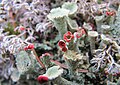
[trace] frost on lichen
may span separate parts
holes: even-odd
[[[27,53],[25,51],[21,51],[16,58],[16,62],[17,68],[20,73],[23,73],[27,71],[31,68],[31,60]]]

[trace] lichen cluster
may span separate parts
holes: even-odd
[[[0,4],[0,85],[61,85],[119,85],[120,79],[119,77],[120,73],[120,13],[120,1],[118,0],[59,0],[2,0]]]

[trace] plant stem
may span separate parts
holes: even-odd
[[[45,66],[40,59],[37,54],[35,50],[36,49],[32,49],[34,56],[35,54],[36,59],[42,67],[42,68],[46,69]]]

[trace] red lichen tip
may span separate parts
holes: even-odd
[[[24,31],[26,29],[23,27],[18,28],[21,30],[19,31]]]
[[[66,43],[62,40],[61,40],[58,42],[58,46],[61,48],[65,47],[66,45]]]
[[[112,16],[116,14],[114,11],[109,12],[111,11],[106,11],[106,15],[108,16]]]
[[[26,50],[30,50],[34,49],[34,44],[30,44],[24,48],[25,52]]]
[[[41,84],[47,82],[49,81],[47,80],[49,80],[47,76],[40,75],[39,77],[38,75],[37,81]]]
[[[28,49],[34,49],[34,44],[29,44],[28,47]]]
[[[81,38],[82,34],[81,32],[81,34],[77,32],[75,32],[76,34],[75,33],[76,38]]]
[[[65,52],[68,50],[67,46],[66,46],[62,48],[62,51]]]
[[[66,52],[68,49],[65,42],[62,40],[61,39],[58,43],[58,46],[63,50],[61,51]]]
[[[24,47],[24,49],[25,51],[29,49],[26,47],[28,46]]]
[[[82,36],[82,35],[86,34],[85,30],[83,29],[81,29],[77,32],[75,32],[75,37],[77,38],[81,38]]]
[[[70,42],[74,37],[74,35],[69,31],[67,32],[63,35],[63,39],[67,42]]]

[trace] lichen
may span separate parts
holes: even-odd
[[[78,7],[76,3],[74,2],[67,2],[63,4],[62,7],[63,8],[69,10],[69,15],[75,14],[75,12],[77,12]]]
[[[114,24],[111,25],[111,27],[112,33],[114,37],[120,37],[120,4],[117,12],[116,17]]]
[[[17,68],[20,73],[23,73],[27,71],[31,68],[31,63],[32,63],[28,55],[25,51],[21,51],[16,58],[16,62]]]

